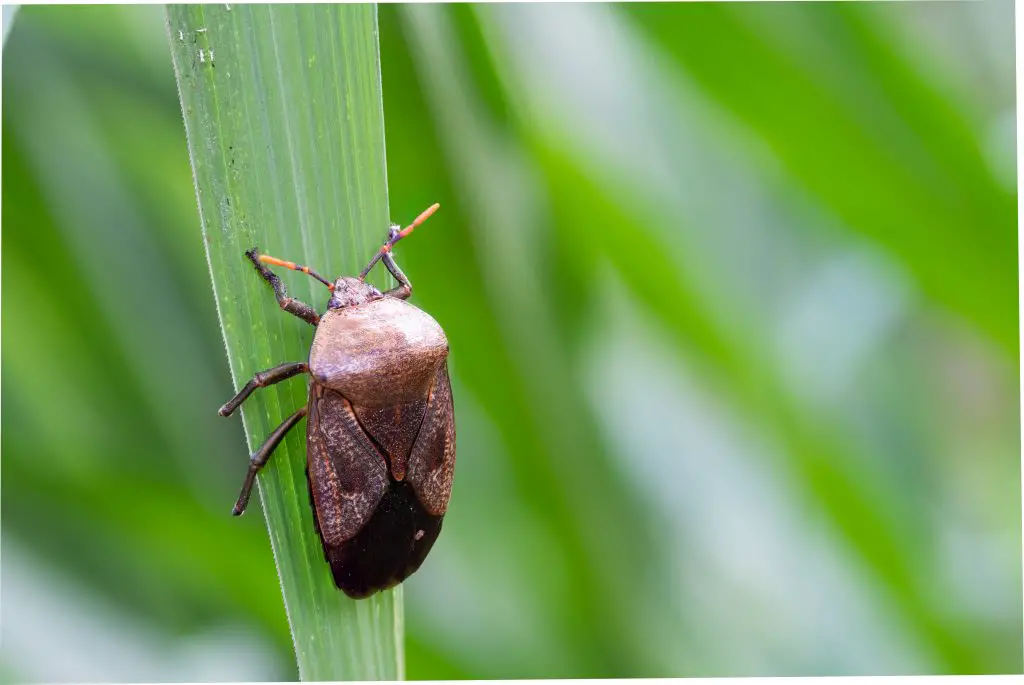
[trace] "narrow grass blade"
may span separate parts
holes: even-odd
[[[188,140],[209,266],[233,379],[238,388],[256,372],[283,362],[305,360],[314,331],[308,324],[281,311],[270,290],[243,255],[248,248],[311,266],[328,277],[356,273],[386,236],[388,212],[376,7],[372,5],[173,5],[167,7],[167,25]],[[390,680],[403,678],[401,593],[397,589],[354,603],[334,587],[314,529],[304,469],[304,422],[282,444],[260,477],[259,488],[303,680]],[[306,383],[295,379],[259,391],[242,409],[249,449],[253,451],[280,422],[306,402]],[[300,273],[281,273],[290,295],[322,310],[329,294],[322,284]],[[221,456],[238,460],[240,483],[247,465],[240,445],[238,454]],[[233,394],[234,388],[225,388],[223,397],[210,397],[210,412]],[[228,517],[232,501],[225,499],[224,514]]]

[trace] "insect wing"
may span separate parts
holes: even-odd
[[[408,461],[406,478],[415,491],[418,499],[428,514],[441,517],[446,511],[451,492],[455,461],[455,432],[453,403],[447,365],[443,363],[439,367],[430,391],[426,411],[417,437]]]
[[[339,546],[356,535],[373,514],[388,487],[387,466],[358,423],[350,403],[338,393],[315,383],[311,384],[307,433],[307,454],[309,482],[318,528],[325,548]]]

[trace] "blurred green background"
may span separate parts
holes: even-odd
[[[405,584],[410,679],[1019,672],[1022,667],[1021,524],[1013,4],[986,3],[381,6],[379,19],[392,217],[407,220],[436,199],[444,208],[402,253],[402,265],[417,287],[414,297],[448,332],[459,436],[459,466],[445,530],[422,570]],[[31,7],[18,14],[3,51],[2,630],[0,673],[28,681],[262,680],[295,678],[291,644],[266,531],[261,516],[228,516],[247,458],[240,423],[215,416],[232,390],[210,287],[161,7]],[[148,311],[127,311],[117,297],[131,288],[148,293]]]

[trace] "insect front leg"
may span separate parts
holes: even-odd
[[[271,285],[281,309],[294,315],[315,326],[319,323],[319,316],[313,308],[306,304],[287,295],[286,289],[280,278],[266,267],[260,260],[260,255],[255,247],[244,253],[254,265],[261,277]]]
[[[390,253],[384,253],[381,260],[395,279],[398,280],[400,285],[383,293],[386,295],[405,300],[411,296],[412,292],[412,288],[411,283],[399,267]]]
[[[246,509],[257,473],[265,466],[271,455],[287,434],[307,413],[307,407],[304,406],[289,417],[273,431],[260,448],[251,455],[249,469],[244,480],[241,491],[232,511],[232,515],[239,516]]]
[[[308,365],[304,361],[294,363],[286,363],[261,372],[256,373],[250,381],[231,399],[217,411],[220,416],[229,416],[247,399],[256,388],[265,387],[287,379],[299,374],[308,372]]]

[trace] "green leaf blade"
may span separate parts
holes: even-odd
[[[232,375],[238,388],[255,373],[283,362],[305,360],[314,329],[280,310],[269,287],[254,272],[243,251],[251,248],[313,267],[328,278],[356,273],[386,236],[388,215],[376,6],[175,5],[167,8],[168,31],[188,139],[208,261]],[[314,526],[306,481],[304,423],[300,424],[280,446],[258,480],[302,680],[390,680],[403,678],[401,593],[397,589],[354,603],[334,587]],[[251,452],[280,422],[306,402],[306,384],[294,379],[258,391],[241,410]],[[300,274],[283,273],[289,294],[322,311],[329,293],[319,282]],[[233,392],[225,387],[223,398],[211,398],[211,411]],[[240,481],[246,465],[238,454]]]

